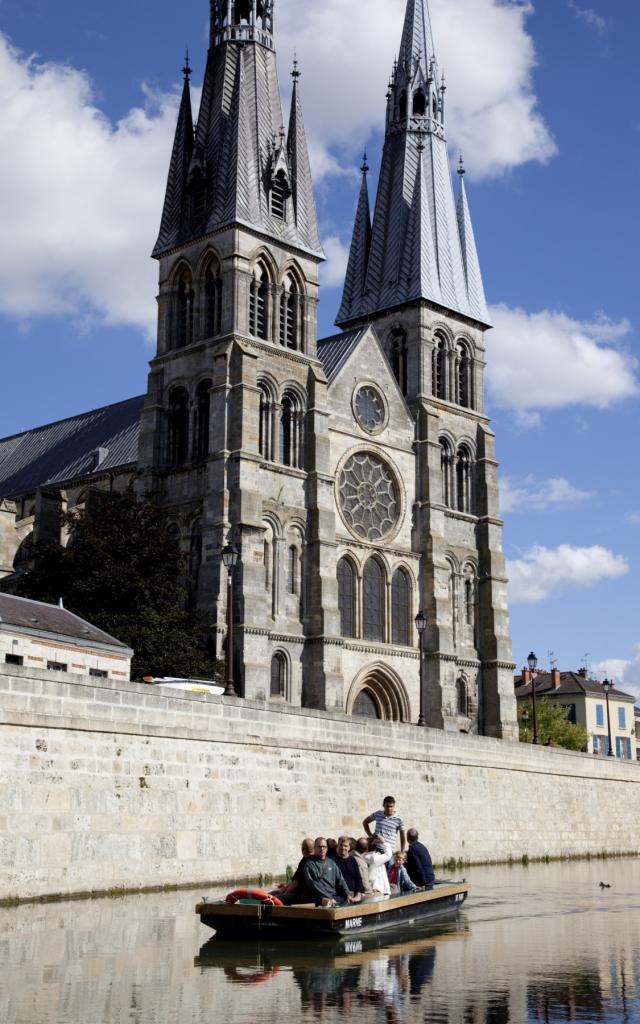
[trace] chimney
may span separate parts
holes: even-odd
[[[553,668],[551,672],[551,683],[552,689],[556,690],[560,687],[561,683],[561,674],[559,669]]]
[[[528,667],[522,669],[522,684],[525,685],[531,683],[531,673]]]
[[[589,678],[588,677],[587,668],[585,667],[580,667],[578,675],[579,674],[580,678],[585,679]]]

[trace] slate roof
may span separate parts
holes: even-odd
[[[540,672],[536,678],[536,684],[535,688],[537,697],[551,697],[555,694],[564,695],[583,693],[605,699],[605,693],[602,682],[589,678],[584,677],[578,672],[560,672],[560,687],[553,688],[551,673]],[[515,693],[517,698],[524,698],[531,695],[531,684],[522,682],[523,676],[518,676],[515,680]],[[610,691],[610,697],[620,700],[635,703],[636,697],[615,688]]]
[[[336,322],[345,327],[364,316],[423,299],[488,325],[489,320],[464,181],[456,207],[445,132],[445,85],[434,56],[428,0],[408,0],[399,59],[394,68],[388,94],[386,131],[370,242],[364,194],[360,195],[343,298]],[[411,99],[421,91],[425,98],[431,95],[436,107],[413,111]],[[366,263],[366,275],[362,273],[362,263]]]
[[[322,362],[328,381],[332,384],[362,339],[369,329],[369,325],[319,340],[317,344],[318,359]]]
[[[58,485],[97,472],[102,473],[122,469],[137,462],[140,416],[145,396],[139,396],[128,400],[101,408],[0,440],[0,498],[11,498],[30,493],[41,487]],[[94,454],[100,448],[107,453],[96,468]]]
[[[130,650],[126,645],[64,608],[18,597],[0,592],[0,630],[9,627],[68,638],[85,644],[89,643],[103,646],[116,647],[124,653]]]

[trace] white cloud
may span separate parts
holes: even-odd
[[[606,579],[619,577],[628,574],[629,567],[624,557],[615,554],[602,546],[578,547],[565,544],[553,549],[536,545],[519,559],[508,561],[509,590],[512,603],[537,603],[556,596],[567,590],[592,586]]]
[[[335,235],[323,238],[323,247],[327,262],[320,267],[321,284],[328,288],[341,286],[344,281],[349,255],[349,247],[344,244],[339,237]]]
[[[595,492],[581,490],[575,487],[565,478],[550,478],[544,481],[539,481],[530,476],[519,482],[506,475],[501,478],[500,492],[502,512],[533,511],[547,510],[551,507],[571,506],[588,501],[595,496]]]
[[[593,665],[594,674],[599,677],[611,679],[619,689],[632,694],[640,700],[640,643],[634,647],[633,657],[629,659],[606,659]]]
[[[531,76],[537,60],[532,39],[525,24],[534,7],[526,0],[431,0],[434,40],[439,62],[447,74],[448,135],[454,151],[463,150],[473,177],[493,176],[532,160],[545,162],[557,149],[537,105]],[[297,52],[303,75],[303,101],[316,178],[336,171],[336,161],[356,161],[371,133],[384,127],[385,93],[394,58],[400,42],[406,0],[368,0],[364,18],[362,0],[323,0],[322,4],[305,5],[305,18],[300,17],[300,0],[278,0],[277,41],[281,64]]]
[[[608,30],[608,24],[605,18],[599,15],[592,8],[581,8],[575,0],[568,0],[568,6],[574,13],[577,17],[590,27],[594,29],[599,35],[603,35]]]
[[[90,81],[84,73],[58,64],[44,64],[20,54],[0,34],[0,214],[3,242],[0,252],[0,309],[21,319],[44,314],[70,315],[80,320],[95,318],[114,325],[127,323],[151,335],[154,329],[157,268],[148,257],[158,230],[171,141],[175,129],[176,97],[144,94],[142,106],[133,109],[114,126],[97,108]]]
[[[492,308],[491,315],[496,330],[488,336],[489,356],[487,374],[489,396],[495,404],[513,411],[523,426],[538,425],[540,411],[574,405],[589,406],[604,409],[624,399],[638,394],[635,360],[620,344],[631,333],[628,321],[614,322],[604,318],[591,322],[577,321],[563,313],[546,310],[535,314],[500,305]]]

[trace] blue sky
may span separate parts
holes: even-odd
[[[453,153],[464,148],[469,195],[488,296],[496,329],[488,337],[488,400],[502,465],[506,552],[513,581],[511,614],[515,659],[521,664],[532,647],[545,665],[552,650],[561,668],[578,668],[584,659],[640,695],[640,635],[636,599],[640,561],[640,491],[632,448],[638,425],[638,330],[640,319],[636,241],[640,213],[635,180],[640,153],[640,73],[635,52],[640,34],[640,8],[623,0],[512,0],[431,0],[436,47],[449,79],[448,131]],[[201,80],[206,44],[207,0],[134,0],[92,5],[73,0],[0,0],[0,331],[4,367],[0,436],[144,391],[153,327],[156,271],[149,258],[159,220],[184,49],[191,49],[196,89]],[[357,193],[359,154],[366,143],[375,180],[380,151],[385,84],[401,30],[403,0],[369,0],[367,24],[362,25],[358,0],[323,0],[322,5],[276,0],[277,38],[284,93],[294,48],[298,51],[327,263],[320,312],[320,334],[331,333]]]

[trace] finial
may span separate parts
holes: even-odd
[[[462,178],[466,175],[466,171],[463,158],[461,153],[459,160],[457,172],[460,177]]]
[[[297,57],[297,53],[294,52],[293,67],[291,74],[295,84],[301,76],[301,73],[299,69],[299,63]]]
[[[192,71],[190,64],[190,57],[188,48],[187,46],[185,56],[185,62],[184,66],[182,70],[184,77],[185,81],[189,81]]]
[[[444,93],[447,89],[447,88],[444,69],[443,68],[441,79],[440,91]]]
[[[361,171],[365,176],[369,171],[369,166],[368,162],[366,148],[363,154],[363,162],[361,167]]]
[[[280,147],[283,148],[284,146],[285,139],[286,135],[285,129],[283,125],[281,125],[280,132]]]

